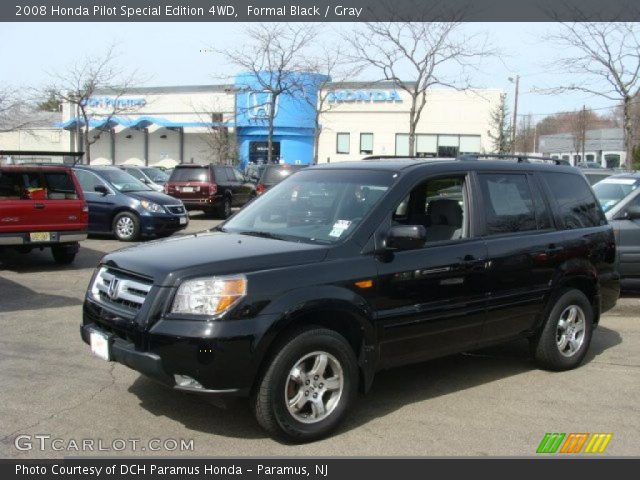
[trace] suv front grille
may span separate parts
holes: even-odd
[[[106,267],[102,267],[96,276],[92,288],[92,294],[94,299],[107,306],[112,305],[133,312],[140,310],[152,286],[152,282],[146,279]]]
[[[182,205],[170,205],[165,207],[170,213],[178,215],[186,213],[185,207]]]

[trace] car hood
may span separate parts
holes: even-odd
[[[151,190],[149,191],[143,191],[121,192],[126,195],[139,200],[145,200],[150,201],[156,203],[160,205],[174,205],[181,204],[181,201],[175,198],[161,192]]]
[[[183,278],[192,277],[244,273],[266,269],[319,262],[325,258],[328,250],[327,246],[293,242],[219,232],[204,232],[197,234],[157,241],[139,245],[108,254],[103,260],[104,264],[137,274],[153,278],[156,285],[173,286],[179,283]]]

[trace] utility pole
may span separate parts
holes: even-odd
[[[518,107],[519,88],[519,84],[520,76],[516,74],[515,81],[512,77],[508,77],[510,82],[515,83],[514,106],[513,112],[512,133],[512,154],[516,154],[516,139]]]

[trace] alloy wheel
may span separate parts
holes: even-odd
[[[571,305],[564,309],[560,316],[557,326],[556,333],[556,341],[559,352],[566,357],[570,357],[580,350],[585,338],[585,325],[586,321],[584,312],[581,307],[575,305]]]

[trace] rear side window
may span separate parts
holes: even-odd
[[[479,179],[484,201],[487,234],[492,235],[537,230],[535,208],[529,183],[526,174],[507,174],[493,173],[491,174],[480,174]]]
[[[76,200],[78,197],[73,181],[69,173],[65,172],[45,172],[44,176],[49,199],[54,200]]]
[[[561,219],[563,228],[568,229],[587,228],[606,224],[606,219],[598,205],[595,196],[587,183],[581,176],[565,173],[543,173],[542,175],[556,201]]]
[[[208,167],[192,167],[180,168],[176,167],[172,173],[170,178],[170,182],[209,182],[209,171]]]

